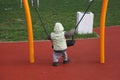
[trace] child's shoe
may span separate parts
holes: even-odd
[[[59,66],[59,62],[53,62],[53,66]]]
[[[66,64],[70,62],[69,58],[68,60],[63,60],[63,64]]]

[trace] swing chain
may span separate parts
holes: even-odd
[[[48,36],[48,33],[46,29],[42,19],[40,14],[39,9],[38,9],[36,0],[33,0],[33,5],[37,14],[42,26],[47,36]]]
[[[91,0],[88,2],[90,2],[84,13],[79,21],[75,27],[75,31],[76,29],[83,19],[85,15],[88,11],[94,1],[95,0]],[[72,40],[74,40],[74,34],[72,37]]]
[[[44,30],[47,36],[48,34],[48,33],[45,27],[43,22],[39,11],[37,7],[37,2],[36,4],[35,0],[33,0],[34,7],[37,14],[41,23]],[[79,21],[75,27],[75,31],[76,29],[84,17],[87,12],[91,6],[94,0],[90,0],[89,2],[90,2],[84,13]],[[73,46],[75,44],[74,35],[73,33],[72,38],[71,40],[68,40],[66,41],[67,43],[68,48],[69,46]],[[74,31],[74,33],[75,33],[75,32]]]

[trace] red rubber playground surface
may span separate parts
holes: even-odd
[[[53,67],[52,64],[52,52],[51,45],[50,41],[36,41],[35,44],[35,62],[34,64],[30,64],[29,61],[28,43],[26,42],[0,42],[0,80],[120,80],[120,36],[119,38],[120,32],[120,26],[116,26],[114,27],[107,27],[105,30],[105,36],[106,34],[105,43],[105,64],[100,64],[99,57],[99,38],[85,39],[79,39],[81,40],[76,39],[76,43],[75,46],[71,47],[68,48],[68,54],[71,60],[69,64],[64,64],[60,63],[60,66],[56,67]],[[96,31],[99,35],[99,28],[98,28],[93,31]]]

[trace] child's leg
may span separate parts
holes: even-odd
[[[66,50],[63,54],[63,60],[66,61],[68,60],[68,56],[66,52]]]
[[[53,52],[53,62],[58,62],[59,60],[60,54],[55,52]]]
[[[60,54],[55,52],[53,52],[53,66],[58,66],[59,64],[59,60]]]
[[[69,59],[67,54],[66,51],[63,53],[63,64],[69,63]]]

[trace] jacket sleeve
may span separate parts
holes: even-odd
[[[47,38],[49,40],[51,40],[51,35],[48,35]]]

